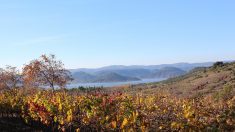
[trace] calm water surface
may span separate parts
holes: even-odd
[[[119,86],[124,85],[139,84],[145,83],[158,82],[164,80],[166,80],[166,78],[158,78],[156,79],[144,79],[139,81],[135,81],[121,82],[116,82],[100,83],[77,83],[71,84],[67,87],[69,88],[73,88],[82,86],[85,87],[102,87],[100,86],[107,87]]]

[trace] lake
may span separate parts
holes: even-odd
[[[74,83],[67,86],[69,88],[74,88],[82,86],[83,87],[103,87],[101,86],[106,87],[111,87],[115,86],[128,85],[138,84],[147,83],[157,82],[162,81],[167,79],[165,78],[156,78],[154,79],[143,79],[139,81],[135,81],[121,82],[113,82],[97,83]]]

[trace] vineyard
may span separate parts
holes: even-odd
[[[15,89],[11,90],[2,91],[0,95],[0,118],[20,118],[27,127],[34,129],[53,131],[135,131],[188,131],[192,130],[215,131],[221,130],[224,131],[231,131],[235,130],[235,96],[225,100],[215,100],[213,97],[209,96],[201,98],[188,99],[175,97],[167,93],[163,93],[144,95],[140,92],[137,94],[131,94],[124,92],[106,92],[103,90],[94,90],[87,92],[56,91],[42,90],[27,90],[29,91]]]

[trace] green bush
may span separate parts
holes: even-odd
[[[213,66],[215,68],[224,66],[224,63],[219,61],[220,62],[215,62]]]

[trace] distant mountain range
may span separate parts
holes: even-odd
[[[88,69],[84,68],[80,69],[70,69],[71,72],[74,79],[74,83],[89,83],[110,82],[119,82],[134,81],[138,81],[143,79],[164,78],[170,78],[182,75],[197,67],[207,67],[212,66],[214,62],[208,62],[204,63],[180,63],[172,64],[152,65],[146,66],[138,65],[128,66],[118,65],[110,66],[94,69]]]
[[[93,74],[85,73],[87,72],[78,71],[80,72],[76,72],[72,74],[75,82],[86,83],[90,83],[107,82],[119,82],[134,81],[138,81],[141,79],[134,77],[123,76],[117,73],[113,72],[104,72],[106,71],[102,72]]]

